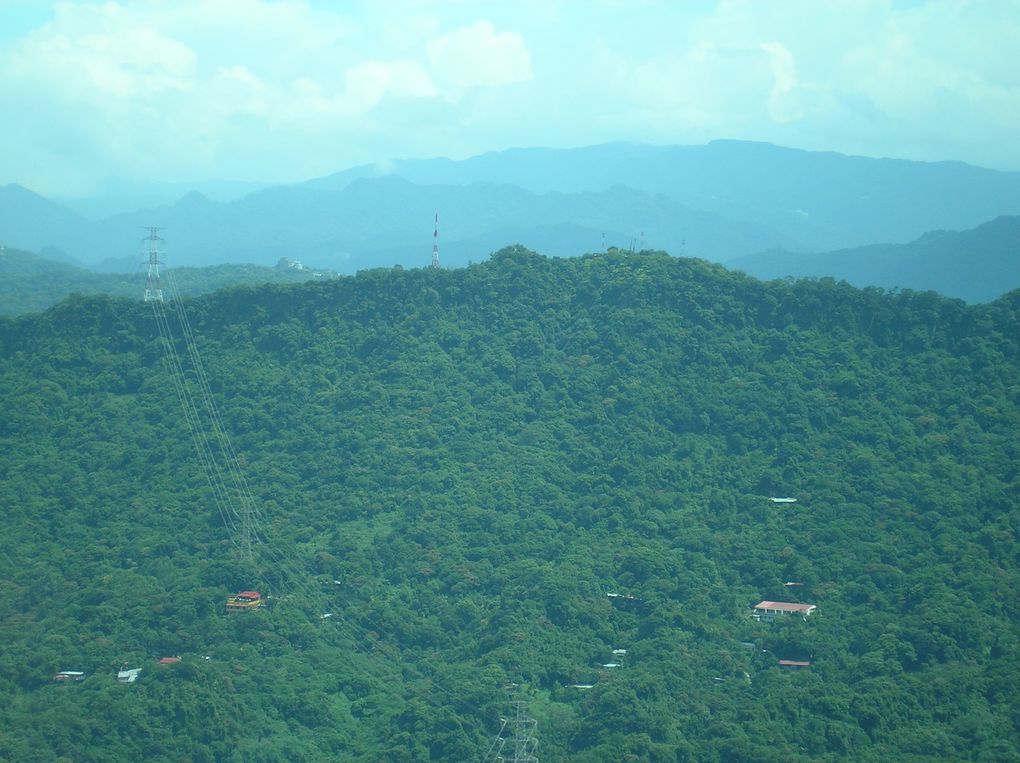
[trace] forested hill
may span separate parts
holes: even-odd
[[[224,529],[165,366],[150,305],[107,297],[73,297],[40,315],[0,320],[0,491],[5,543],[0,563],[0,758],[17,761],[481,760],[517,698],[537,720],[540,759],[564,761],[1010,760],[1020,756],[1020,575],[1018,487],[1020,292],[974,307],[930,293],[863,291],[830,280],[763,283],[707,263],[649,252],[552,259],[511,248],[461,270],[376,270],[328,282],[236,288],[185,302],[216,405],[258,504],[256,563],[240,562]],[[758,623],[750,614],[759,600],[814,603],[815,613]],[[227,615],[226,594],[251,588],[273,594],[266,609]],[[121,667],[142,667],[137,683],[120,686],[113,676]],[[52,680],[58,670],[83,670],[84,682]]]

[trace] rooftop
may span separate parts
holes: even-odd
[[[772,610],[784,612],[809,612],[815,609],[817,605],[785,602],[767,601],[762,601],[754,606],[754,610]]]
[[[119,671],[117,675],[118,682],[125,683],[132,683],[136,681],[139,673],[141,672],[141,668],[135,668],[133,669],[124,669]]]

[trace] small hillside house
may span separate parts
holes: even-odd
[[[117,681],[120,683],[134,683],[137,679],[141,671],[141,668],[136,668],[132,669],[123,669],[118,672],[117,677]]]
[[[762,601],[755,605],[752,616],[756,619],[770,621],[779,616],[798,614],[805,618],[815,611],[816,605],[807,604],[769,601]]]
[[[242,591],[228,598],[226,602],[226,608],[228,612],[235,612],[252,611],[261,607],[263,600],[260,593],[256,591]]]

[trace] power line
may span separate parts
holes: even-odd
[[[345,635],[355,643],[368,643],[400,668],[406,677],[427,683],[428,694],[404,686],[409,693],[440,709],[455,706],[470,717],[478,717],[478,706],[469,703],[405,661],[398,647],[385,641],[380,634],[387,630],[362,610],[359,618],[375,631],[344,617],[330,617],[328,596],[312,582],[319,576],[295,554],[285,554],[277,542],[270,542],[267,519],[253,495],[216,405],[185,305],[171,270],[165,271],[170,302],[166,303],[159,279],[160,245],[164,240],[157,235],[160,228],[148,228],[150,271],[146,278],[145,301],[151,304],[163,348],[169,378],[181,405],[183,415],[229,540],[243,560],[254,562],[261,578],[277,577],[280,591],[292,591],[308,604],[316,604],[319,617],[330,622],[336,633]],[[521,750],[533,749],[524,720],[513,721],[515,746]],[[167,312],[175,313],[181,331],[183,348],[190,365],[190,379],[182,361]],[[433,691],[447,696],[448,705],[435,701]],[[436,235],[434,262],[438,260],[438,216]],[[467,738],[467,733],[455,714],[456,724]],[[533,757],[515,757],[515,761],[533,761]]]

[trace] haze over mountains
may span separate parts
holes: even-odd
[[[384,166],[363,166],[304,184],[309,187],[335,189],[346,187],[353,179],[391,172],[418,183],[473,183],[482,181],[513,184],[537,193],[603,191],[617,184],[665,195],[686,206],[769,227],[798,242],[801,248],[820,251],[879,242],[904,243],[932,229],[973,227],[996,216],[1020,211],[1020,173],[995,171],[955,162],[930,163],[848,156],[833,152],[813,152],[748,141],[719,140],[700,146],[654,146],[618,143],[575,149],[515,149],[485,154],[459,162],[439,159],[399,161]]]
[[[659,249],[720,262],[737,261],[752,274],[855,275],[861,267],[838,264],[857,255],[848,251],[800,262],[789,273],[760,253],[779,250],[788,253],[826,252],[880,244],[906,244],[932,231],[974,228],[1002,215],[1020,215],[1020,173],[979,168],[956,162],[928,163],[804,151],[760,143],[717,141],[701,146],[654,146],[620,143],[574,149],[518,149],[489,153],[464,160],[403,160],[357,167],[295,185],[266,188],[230,201],[216,201],[193,190],[174,203],[147,209],[126,209],[95,221],[18,186],[0,187],[0,240],[9,246],[38,251],[53,247],[87,267],[114,272],[137,271],[139,228],[154,224],[166,228],[170,264],[197,266],[230,262],[269,265],[284,257],[347,273],[370,267],[427,265],[431,248],[433,213],[439,212],[442,262],[449,266],[462,266],[512,242],[552,255],[570,256],[610,247]],[[1000,225],[995,284],[1000,293],[1020,284],[1020,270],[1009,262],[1016,248],[1016,231]],[[933,267],[916,249],[866,252],[869,263],[907,254],[913,269]],[[867,273],[906,272],[906,281],[892,285],[926,288],[902,266],[868,265]],[[136,187],[138,202],[167,194],[167,188]],[[223,199],[244,189],[242,185],[206,184]],[[954,264],[951,237],[938,261],[948,267]],[[969,250],[967,267],[974,270],[984,254]],[[91,208],[107,205],[117,197],[110,191]],[[988,293],[984,283],[959,296]],[[931,284],[956,283],[953,277],[936,277]],[[796,259],[784,254],[782,261],[792,267]]]

